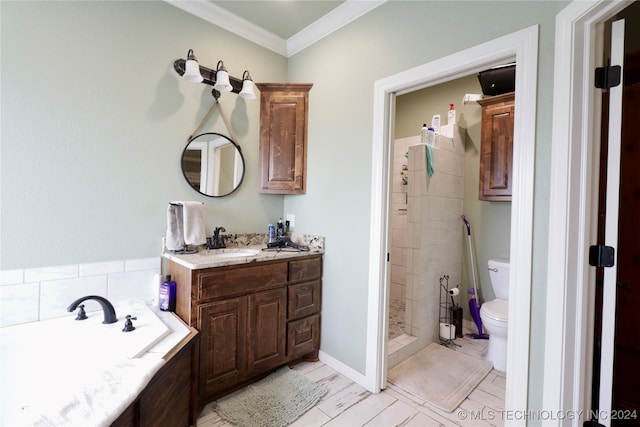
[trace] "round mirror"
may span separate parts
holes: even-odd
[[[230,194],[236,190],[242,182],[244,177],[245,165],[240,146],[226,136],[218,133],[204,133],[191,138],[184,149],[181,162],[183,175],[189,184],[197,191],[204,195],[214,197],[222,197]]]

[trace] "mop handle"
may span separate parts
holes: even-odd
[[[466,219],[465,215],[461,215],[460,219],[461,218],[467,228],[468,242],[472,277],[475,295],[479,303],[479,296],[477,288],[477,284],[476,271],[475,261],[472,248],[470,222]]]
[[[465,225],[467,229],[467,235],[470,236],[471,234],[470,224],[466,218],[465,215],[461,215],[461,218]]]

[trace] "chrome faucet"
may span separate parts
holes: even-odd
[[[224,241],[224,237],[220,237],[220,232],[226,232],[225,228],[221,226],[222,227],[216,227],[214,230],[212,245],[211,249],[217,249],[226,248],[226,245]]]
[[[93,295],[82,297],[71,303],[67,308],[68,312],[73,312],[77,308],[79,304],[86,300],[91,299],[97,301],[101,306],[103,310],[104,314],[104,324],[109,324],[113,323],[117,321],[116,313],[113,306],[106,298],[99,296]]]

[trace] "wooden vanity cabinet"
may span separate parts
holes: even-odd
[[[307,129],[308,107],[308,97],[312,84],[257,83],[261,93],[260,116],[259,171],[258,191],[262,193],[277,194],[306,194]]]
[[[190,325],[200,331],[200,351],[198,375],[199,401],[201,406],[219,396],[251,381],[274,369],[299,358],[317,359],[320,340],[320,324],[322,255],[193,270],[187,268],[172,261],[168,261],[168,271],[177,283],[177,313]]]
[[[489,97],[478,101],[482,108],[481,148],[479,186],[479,199],[489,201],[511,201],[512,191],[513,140],[514,120],[514,104],[515,92]]]

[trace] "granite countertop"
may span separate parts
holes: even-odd
[[[267,248],[266,239],[259,235],[228,235],[224,236],[227,243],[227,248],[221,249],[205,249],[201,247],[197,248],[198,252],[191,254],[183,254],[165,251],[164,257],[192,270],[252,263],[322,254],[324,253],[324,237],[312,235],[302,235],[290,234],[291,241],[297,245],[308,246],[309,251],[302,251],[291,248]]]

